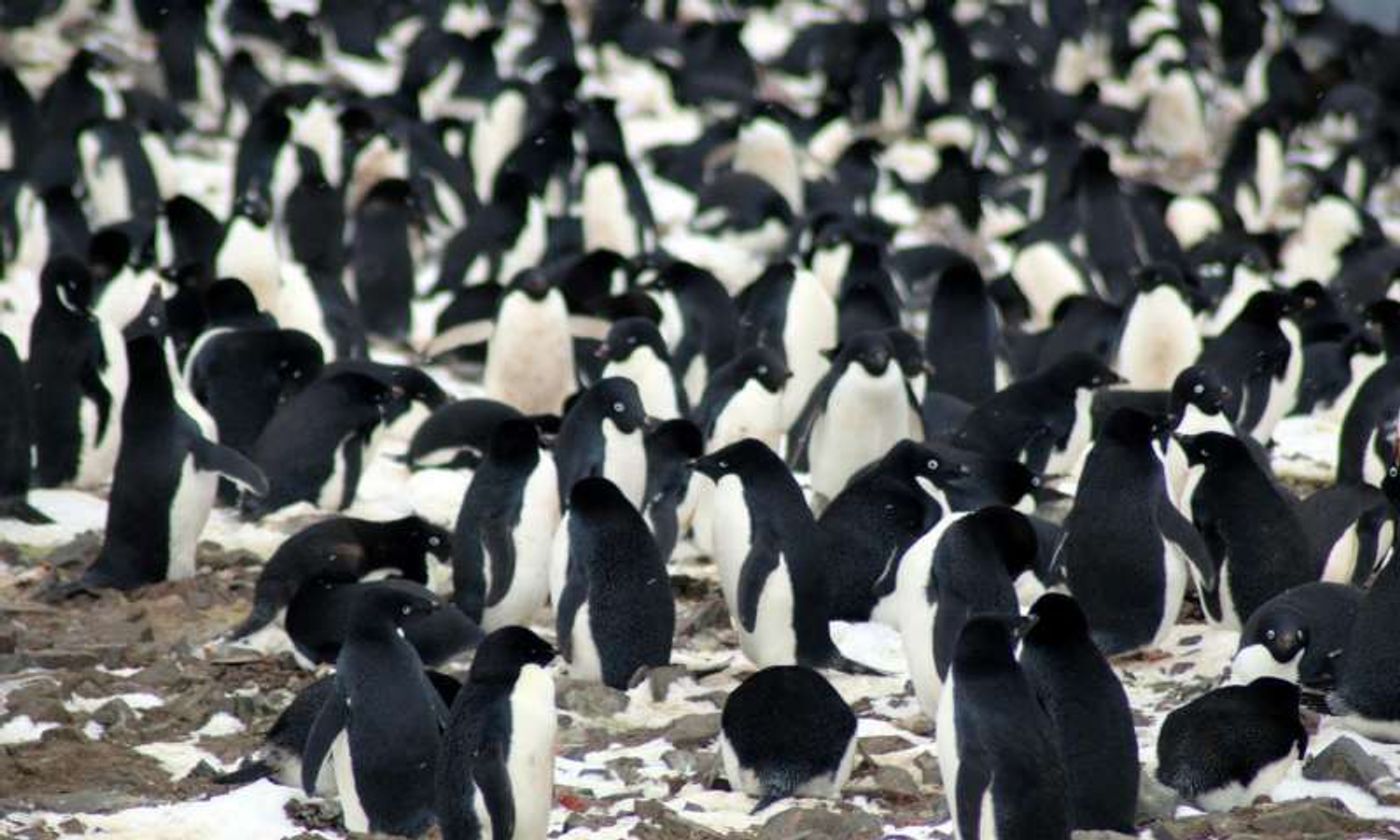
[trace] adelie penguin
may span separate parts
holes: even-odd
[[[420,836],[434,821],[434,765],[442,730],[449,712],[424,672],[421,659],[400,632],[406,618],[435,609],[433,600],[400,589],[371,588],[353,607],[347,639],[337,659],[334,688],[317,715],[304,749],[301,785],[308,794],[315,791],[323,763],[330,759],[347,830]]]
[[[445,840],[478,840],[482,838],[542,838],[547,835],[554,798],[553,789],[556,721],[554,681],[547,668],[556,653],[545,641],[524,627],[505,627],[490,634],[476,652],[466,682],[454,700],[437,757],[435,792],[436,813]]]
[[[756,814],[778,801],[793,796],[837,798],[851,773],[855,749],[857,720],[850,707],[820,673],[798,665],[781,665],[764,668],[746,679],[726,699],[720,721],[719,753],[730,786],[758,800],[752,812]]]
[[[618,377],[601,379],[575,400],[564,417],[554,446],[558,472],[560,499],[567,499],[574,483],[590,475],[608,478],[635,507],[641,508],[646,484],[646,461],[644,428],[648,421],[637,387],[632,381]]]
[[[495,430],[485,458],[476,471],[461,504],[453,540],[453,601],[470,617],[489,631],[512,624],[526,625],[548,599],[551,541],[559,522],[560,508],[554,459],[542,449],[536,426],[520,417],[503,421]]]
[[[397,578],[364,582],[345,582],[323,577],[301,585],[286,609],[284,624],[297,665],[313,671],[317,666],[335,662],[350,635],[354,612],[359,601],[378,590],[395,590],[432,601],[432,609],[414,613],[402,622],[400,630],[425,665],[437,666],[474,647],[483,637],[480,627],[452,604],[443,600],[419,583]]]
[[[804,451],[810,464],[814,506],[818,512],[836,496],[855,472],[885,454],[897,441],[919,434],[909,428],[911,398],[887,334],[867,331],[846,342],[836,355],[831,368],[816,387],[794,429],[794,457]]]
[[[253,605],[247,617],[229,634],[232,639],[244,638],[277,620],[301,586],[316,579],[345,583],[357,581],[380,570],[389,570],[408,580],[427,585],[434,579],[432,567],[448,559],[452,548],[451,534],[415,516],[388,521],[374,521],[348,517],[332,517],[306,527],[282,542],[262,567],[254,589]]]
[[[387,179],[375,185],[361,201],[354,214],[354,234],[350,237],[349,268],[354,283],[355,295],[366,327],[371,333],[401,342],[406,341],[410,334],[415,271],[421,246],[419,239],[423,218],[411,185],[405,180]]]
[[[556,625],[561,652],[575,677],[625,691],[640,670],[669,664],[675,627],[675,604],[668,575],[654,540],[640,514],[611,481],[592,476],[575,483],[570,494],[569,547],[566,582],[557,604]]]
[[[715,483],[713,553],[725,599],[745,656],[757,666],[796,664],[819,668],[826,667],[856,673],[872,673],[872,669],[848,659],[836,648],[829,631],[829,601],[824,574],[825,557],[821,536],[796,480],[778,455],[758,440],[746,439],[696,460],[694,469]]]
[[[1027,517],[1006,507],[990,506],[971,513],[955,513],[941,519],[906,551],[899,563],[894,601],[897,612],[896,620],[917,701],[928,716],[935,716],[945,695],[947,676],[958,635],[971,616],[984,613],[1014,616],[1019,610],[1015,580],[1034,566],[1038,549],[1036,532]]]
[[[1268,444],[1277,423],[1293,408],[1303,367],[1302,340],[1298,329],[1291,319],[1297,308],[1296,300],[1287,292],[1270,291],[1256,293],[1224,331],[1206,345],[1197,361],[1199,365],[1213,369],[1231,393],[1227,411],[1238,427],[1262,443]]]
[[[1246,685],[1226,686],[1212,691],[1171,712],[1164,721],[1157,742],[1157,779],[1197,806],[1208,811],[1224,811],[1247,806],[1274,790],[1295,762],[1304,758],[1309,738],[1299,718],[1299,686],[1273,677],[1261,677]]]
[[[1294,682],[1304,688],[1317,690],[1331,688],[1338,676],[1351,630],[1365,593],[1357,587],[1329,582],[1315,582],[1294,587],[1276,596],[1255,611],[1241,633],[1238,648],[1230,665],[1230,679],[1235,684],[1248,684],[1258,677],[1270,676]]]
[[[1138,748],[1132,713],[1123,686],[1089,635],[1088,621],[1072,597],[1051,591],[1037,600],[1029,612],[1034,622],[1023,638],[1019,661],[1033,692],[1048,715],[1065,767],[1071,829],[1132,833],[1135,827],[1138,792]]]
[[[835,302],[814,273],[787,263],[777,263],[767,268],[754,283],[740,293],[737,302],[741,309],[741,342],[746,346],[765,346],[780,351],[793,375],[783,394],[783,424],[790,427],[796,420],[831,363],[826,355],[837,344],[837,314]]]
[[[597,348],[596,357],[603,361],[602,378],[619,377],[629,379],[636,385],[644,409],[649,416],[662,420],[668,420],[684,416],[689,412],[685,394],[672,369],[670,355],[656,326],[646,318],[632,317],[619,320],[612,325],[605,339]]]
[[[1170,389],[1181,371],[1193,364],[1201,352],[1202,340],[1195,321],[1191,295],[1179,270],[1170,263],[1147,266],[1139,270],[1136,279],[1138,290],[1126,312],[1118,345],[1115,368],[1131,387],[1142,389]]]
[[[196,545],[213,506],[220,474],[253,495],[262,496],[270,490],[265,474],[241,454],[208,438],[213,430],[202,428],[183,402],[193,403],[174,379],[172,360],[158,331],[137,335],[126,344],[132,381],[122,413],[123,441],[116,465],[109,505],[103,546],[95,562],[82,576],[82,586],[128,589],[164,580],[185,578],[194,574]],[[213,427],[206,414],[202,419]]]
[[[29,504],[27,497],[30,485],[31,461],[31,441],[29,407],[29,389],[25,380],[24,369],[13,344],[8,336],[0,334],[0,392],[12,395],[0,409],[0,519],[17,519],[28,524],[47,524],[53,521],[49,517]]]
[[[646,434],[647,478],[645,500],[642,511],[652,531],[664,562],[669,562],[680,535],[679,515],[678,510],[685,499],[691,484],[692,471],[689,464],[704,453],[704,442],[698,427],[687,419],[673,419],[661,423]]]
[[[1151,417],[1132,409],[1120,408],[1110,416],[1085,462],[1074,505],[1064,523],[1064,536],[1056,554],[1056,564],[1064,569],[1068,585],[1087,616],[1095,642],[1106,655],[1119,655],[1160,645],[1177,619],[1191,574],[1204,580],[1207,589],[1215,589],[1216,565],[1196,529],[1174,505],[1167,484],[1163,461],[1155,447],[1159,430]]]
[[[1065,768],[1051,726],[1014,654],[1013,625],[1020,623],[1015,617],[982,615],[971,618],[958,636],[952,655],[945,701],[940,704],[937,719],[937,755],[956,835],[961,840],[1067,840],[1070,836],[1069,802]]]
[[[26,376],[30,389],[36,459],[35,474],[39,486],[74,484],[80,487],[98,486],[111,478],[120,445],[123,404],[130,378],[125,345],[120,331],[98,319],[92,312],[93,280],[86,266],[75,258],[60,255],[45,265],[40,278],[40,306],[32,322]]]

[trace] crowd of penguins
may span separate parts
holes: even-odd
[[[1380,3],[1367,23],[1319,3],[1218,0],[496,2],[323,0],[313,10],[254,0],[12,0],[0,6],[9,65],[0,67],[0,264],[10,313],[28,326],[0,340],[0,494],[6,519],[45,522],[30,487],[110,488],[102,551],[80,578],[55,582],[47,597],[77,599],[196,574],[195,547],[216,504],[255,521],[302,502],[331,514],[350,507],[390,425],[412,421],[405,466],[471,475],[454,521],[324,518],[286,539],[261,569],[251,613],[230,639],[283,627],[304,664],[335,669],[300,693],[230,783],[269,775],[340,800],[346,828],[418,836],[436,822],[446,838],[544,838],[553,805],[556,647],[572,678],[624,689],[671,659],[677,612],[667,566],[682,539],[711,560],[749,675],[726,700],[718,746],[727,782],[765,808],[789,796],[838,796],[851,770],[857,718],[819,670],[880,673],[836,649],[829,622],[882,622],[900,633],[917,702],[934,722],[944,791],[959,838],[1067,838],[1073,828],[1133,831],[1140,765],[1131,709],[1108,658],[1157,656],[1191,592],[1208,622],[1243,633],[1227,682],[1168,715],[1156,745],[1155,776],[1202,809],[1231,809],[1268,793],[1306,749],[1303,701],[1376,739],[1400,737],[1400,565],[1388,564],[1400,502],[1395,443],[1400,400],[1400,253],[1382,221],[1400,141],[1400,45]],[[1289,414],[1336,431],[1335,479],[1301,499],[1270,470],[1274,431]],[[180,172],[223,149],[229,206],[195,198]],[[480,397],[453,400],[427,369],[479,375]],[[69,45],[43,83],[25,57],[37,42]],[[469,657],[464,683],[430,668]],[[550,605],[553,645],[531,630]]]

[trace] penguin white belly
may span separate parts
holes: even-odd
[[[1221,609],[1221,614],[1218,621],[1211,621],[1207,610],[1207,622],[1228,630],[1239,631],[1243,626],[1234,603],[1231,582],[1231,565],[1229,556],[1220,566],[1218,574],[1219,584],[1219,597]]]
[[[839,494],[852,474],[883,455],[896,443],[908,435],[907,397],[901,372],[892,362],[879,377],[869,377],[863,371],[846,373],[834,386],[826,404],[826,411],[815,421],[809,453],[813,491],[829,500]]]
[[[1200,353],[1201,341],[1192,311],[1185,304],[1178,293],[1168,286],[1160,286],[1139,296],[1130,309],[1119,346],[1117,370],[1137,390],[1169,390],[1179,372],[1193,363]]]
[[[1163,540],[1163,612],[1151,643],[1152,647],[1160,647],[1166,640],[1179,615],[1185,594],[1189,575],[1187,561],[1180,551],[1170,542]]]
[[[601,660],[591,629],[590,604],[586,601],[577,609],[571,629],[572,655],[569,663],[571,676],[576,679],[591,682],[603,682],[603,672]]]
[[[1092,427],[1090,415],[1094,391],[1087,389],[1077,389],[1074,402],[1075,418],[1069,435],[1063,447],[1053,450],[1048,459],[1044,472],[1048,475],[1064,475],[1077,464],[1090,442]]]
[[[725,734],[721,732],[719,739],[720,754],[725,776],[732,789],[739,791],[751,797],[762,798],[764,794],[763,787],[756,773],[742,766],[730,742]]]
[[[515,624],[527,625],[536,611],[545,605],[550,592],[552,564],[553,537],[559,522],[557,479],[552,459],[542,455],[540,463],[527,479],[522,498],[521,518],[513,533],[515,553],[513,576],[507,591],[499,603],[484,609],[482,629],[489,632],[500,627]]]
[[[1385,363],[1384,354],[1355,353],[1350,359],[1349,366],[1351,378],[1348,384],[1329,406],[1317,414],[1320,420],[1340,426],[1351,407],[1361,386],[1372,373]]]
[[[1253,295],[1261,291],[1267,291],[1273,287],[1267,278],[1240,266],[1235,270],[1230,288],[1213,313],[1205,317],[1201,330],[1203,336],[1211,337],[1219,335],[1239,314]]]
[[[1360,546],[1356,523],[1352,524],[1332,546],[1327,557],[1321,577],[1321,581],[1350,584],[1357,565]]]
[[[330,475],[318,492],[316,506],[325,510],[342,510],[347,493],[346,483],[348,478],[345,451],[348,446],[357,445],[352,441],[355,435],[351,434],[342,439],[337,445],[332,455],[332,469]]]
[[[568,315],[562,296],[552,291],[543,301],[536,302],[521,294],[508,294],[500,306],[495,330],[489,343],[483,379],[486,395],[506,403],[526,414],[555,413],[560,410],[566,397],[574,390],[574,362]]]
[[[757,380],[749,380],[733,395],[717,417],[706,451],[714,451],[748,437],[756,438],[777,452],[783,434],[781,394],[775,394],[766,390]]]
[[[258,228],[245,217],[237,217],[230,225],[225,239],[217,254],[216,263],[217,276],[238,278],[245,283],[253,294],[260,309],[276,313],[281,288],[280,261],[274,236],[270,232]]]
[[[611,250],[625,257],[635,257],[640,246],[637,228],[629,210],[627,196],[618,168],[610,163],[591,167],[584,176],[582,188],[582,226],[585,251],[590,252],[602,249]]]
[[[542,840],[548,835],[550,812],[553,804],[554,752],[557,723],[555,704],[555,685],[549,673],[537,665],[527,665],[521,670],[511,694],[510,704],[512,723],[507,765],[515,809],[515,839],[520,840]]]
[[[780,553],[777,565],[763,583],[763,589],[758,601],[756,619],[752,633],[745,632],[740,625],[741,647],[746,656],[758,667],[795,664],[797,643],[793,619],[796,606],[788,564]]]
[[[1365,483],[1378,487],[1386,475],[1387,465],[1376,455],[1376,446],[1381,430],[1377,428],[1370,433],[1363,451],[1363,469],[1362,473]]]
[[[129,373],[125,345],[120,329],[104,321],[99,323],[99,333],[107,363],[106,369],[99,373],[99,380],[110,396],[110,402],[106,427],[98,434],[98,414],[95,403],[83,397],[79,405],[79,422],[81,438],[78,471],[74,486],[81,488],[93,488],[111,481],[119,452],[122,434],[121,419],[129,382]]]
[[[612,422],[605,421],[602,425],[604,444],[604,459],[603,476],[614,483],[632,505],[640,509],[645,497],[647,465],[643,430],[639,428],[624,434]]]
[[[712,535],[713,555],[722,591],[734,625],[738,627],[738,585],[742,564],[748,555],[751,538],[752,523],[743,495],[742,485],[738,477],[725,474],[715,486],[712,495],[712,515],[716,526]]]
[[[569,514],[565,511],[552,535],[549,559],[549,590],[551,603],[557,608],[564,587],[567,581],[569,548],[570,544],[568,536]]]
[[[1339,715],[1333,718],[1338,724],[1368,738],[1386,743],[1400,743],[1400,721],[1375,719],[1355,713]]]
[[[1212,812],[1223,812],[1250,805],[1256,800],[1272,791],[1283,779],[1296,761],[1296,754],[1291,750],[1287,755],[1261,767],[1247,786],[1235,781],[1223,787],[1204,793],[1196,797],[1196,801],[1204,810]]]
[[[682,385],[685,390],[688,402],[693,406],[700,402],[707,384],[709,372],[705,357],[701,354],[697,354],[691,361],[684,373],[682,379]]]
[[[547,242],[545,211],[539,200],[531,198],[527,212],[525,224],[514,244],[501,258],[498,280],[503,284],[508,284],[519,272],[536,267],[541,263],[545,254]],[[557,292],[550,294],[550,298],[557,296]]]
[[[295,329],[306,333],[320,345],[325,361],[330,362],[336,358],[336,345],[326,326],[319,299],[305,270],[299,263],[289,261],[284,264],[282,290],[279,296],[275,316],[279,326],[284,329]]]
[[[798,418],[812,392],[829,367],[829,363],[822,351],[835,347],[838,327],[835,304],[818,279],[808,271],[797,271],[789,296],[782,338],[791,377],[782,391],[782,424],[789,428]]]
[[[834,799],[839,797],[851,771],[855,749],[856,739],[851,738],[836,769],[829,773],[825,773],[814,776],[795,789],[794,796]]]
[[[342,729],[333,742],[330,751],[337,793],[342,808],[344,825],[347,831],[365,833],[369,831],[369,821],[360,799],[354,776],[348,729]]]
[[[936,605],[925,602],[918,607],[907,611],[900,627],[902,641],[911,680],[917,700],[923,712],[931,717],[937,716],[943,684],[937,670],[933,644],[934,624],[937,610]]]
[[[92,216],[91,221],[94,230],[131,218],[130,192],[120,160],[114,156],[102,156],[85,161],[84,173]],[[79,142],[86,153],[89,139],[85,134]]]
[[[1273,677],[1289,681],[1295,684],[1299,682],[1299,667],[1304,651],[1300,649],[1293,658],[1284,662],[1278,662],[1264,645],[1255,643],[1242,648],[1237,652],[1230,665],[1230,685],[1246,685],[1261,677]]]
[[[1262,444],[1267,444],[1271,438],[1273,430],[1282,419],[1294,406],[1303,365],[1301,336],[1299,330],[1292,322],[1285,320],[1278,323],[1290,346],[1290,354],[1282,378],[1271,379],[1266,407],[1258,423],[1250,434]]]
[[[663,420],[680,417],[675,380],[669,366],[665,363],[648,347],[637,348],[626,360],[610,362],[603,371],[603,377],[623,377],[632,381],[637,387],[644,410],[647,415]]]
[[[1044,329],[1051,325],[1055,308],[1066,297],[1085,293],[1087,289],[1083,277],[1057,245],[1043,240],[1020,250],[1016,255],[1011,268],[1011,276],[1029,302],[1032,329]]]
[[[193,576],[196,570],[195,559],[197,544],[206,523],[217,493],[218,473],[200,471],[195,468],[193,454],[187,454],[182,464],[178,483],[169,508],[169,564],[166,575],[168,580],[177,580]]]
[[[954,827],[958,825],[957,790],[956,790],[960,760],[958,755],[955,704],[953,691],[955,679],[951,669],[943,690],[949,694],[950,703],[940,703],[936,715],[935,744],[940,773],[943,780],[945,798]]]
[[[1170,156],[1200,156],[1206,153],[1207,136],[1199,91],[1190,75],[1185,71],[1170,72],[1155,88],[1149,99],[1141,131],[1142,139],[1152,147]]]
[[[93,310],[102,323],[103,327],[115,329],[119,334],[137,318],[154,291],[160,288],[160,280],[154,271],[146,270],[138,271],[128,267],[121,270],[103,290],[96,303]]]

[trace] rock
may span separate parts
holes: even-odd
[[[625,756],[606,761],[605,765],[612,774],[629,786],[638,784],[642,777],[641,771],[645,764],[643,760],[636,757]]]
[[[1172,819],[1181,800],[1176,791],[1162,784],[1144,768],[1140,773],[1136,820],[1138,824],[1153,821]]]
[[[856,811],[843,812],[816,808],[789,809],[769,819],[758,832],[760,840],[790,840],[797,837],[806,840],[857,840],[861,838],[880,838],[883,834],[882,820],[872,814]]]
[[[689,670],[683,666],[673,665],[652,668],[648,671],[647,680],[653,702],[661,702],[665,700],[672,684],[681,679],[689,676]]]
[[[1080,830],[1072,832],[1072,840],[1135,840],[1135,835],[1103,830]]]
[[[1373,822],[1356,816],[1347,811],[1340,801],[1329,799],[1313,799],[1287,802],[1265,810],[1248,823],[1249,828],[1261,833],[1281,835],[1295,832],[1305,835],[1340,831],[1340,832],[1363,831],[1374,826]]]
[[[666,728],[666,737],[674,745],[683,747],[696,745],[711,740],[720,733],[720,713],[705,713],[684,715],[673,722]]]
[[[0,654],[0,675],[6,675],[16,673],[28,667],[28,662],[27,657],[17,654]]]
[[[645,840],[723,840],[724,835],[687,820],[659,801],[638,799],[635,806],[635,813],[641,820],[633,830],[632,836]]]
[[[26,655],[31,665],[36,667],[60,670],[80,670],[94,668],[100,661],[98,654],[95,650],[68,649],[48,649],[29,651]]]
[[[859,739],[858,747],[861,752],[868,756],[880,755],[904,750],[914,746],[910,742],[900,736],[876,736]]]
[[[1368,820],[1352,814],[1336,799],[1310,799],[1263,805],[1223,814],[1212,814],[1179,820],[1162,821],[1152,827],[1152,837],[1156,840],[1197,840],[1204,837],[1229,837],[1233,840],[1262,840],[1275,837],[1287,837],[1296,840],[1341,840],[1348,837],[1385,836],[1392,823]]]
[[[102,535],[96,531],[87,531],[75,536],[72,541],[56,548],[46,556],[45,563],[54,568],[61,568],[67,566],[87,565],[95,559],[102,546]]]
[[[559,680],[556,701],[559,709],[590,717],[608,717],[622,712],[627,708],[628,698],[625,693],[597,683],[588,683]]]
[[[92,720],[104,726],[108,731],[115,732],[129,727],[137,721],[137,715],[123,699],[115,698],[105,703],[92,713]]]
[[[662,754],[662,761],[672,770],[689,775],[695,770],[697,754],[688,750],[669,750]]]
[[[941,789],[943,785],[940,768],[936,757],[930,752],[923,752],[918,755],[913,762],[920,772],[922,785],[935,787]]]
[[[902,768],[888,765],[877,765],[871,775],[858,784],[850,785],[848,792],[870,795],[895,803],[909,802],[924,797],[911,774]]]
[[[1382,762],[1365,751],[1355,740],[1345,736],[1338,738],[1320,753],[1305,764],[1302,771],[1304,778],[1316,781],[1336,781],[1369,790],[1374,783],[1390,775],[1389,770]]]

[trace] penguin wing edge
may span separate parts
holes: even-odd
[[[314,795],[318,776],[336,738],[348,723],[348,699],[337,679],[333,690],[318,713],[303,749],[301,786],[308,795]]]
[[[500,743],[492,743],[483,746],[473,765],[472,777],[492,818],[492,840],[511,840],[515,831],[515,813],[512,787],[505,756]]]
[[[245,456],[231,448],[200,437],[192,448],[196,470],[215,472],[227,478],[246,491],[256,496],[266,496],[270,488],[269,482],[263,471]]]

